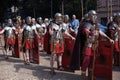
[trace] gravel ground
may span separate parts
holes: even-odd
[[[41,53],[40,56],[41,54],[40,58],[40,62],[39,66],[38,64],[25,65],[22,58],[20,59],[15,58],[11,57],[7,60],[5,60],[1,50],[0,51],[0,80],[81,80],[80,77],[81,77],[80,75],[80,71],[77,71],[74,73],[62,71],[57,71],[56,69],[56,75],[52,76],[50,73],[49,59],[50,59],[49,55],[48,55],[45,53]],[[114,68],[113,73],[113,80],[120,80],[120,68]],[[100,80],[106,80],[104,79],[97,79]],[[56,65],[55,66],[56,68]]]

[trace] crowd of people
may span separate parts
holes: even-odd
[[[5,50],[5,59],[8,59],[8,54],[9,50],[12,50],[12,55],[15,56],[16,54],[16,39],[18,42],[18,49],[17,47],[18,52],[23,51],[23,55],[25,63],[29,65],[30,63],[34,62],[34,54],[39,54],[39,52],[44,51],[51,55],[50,63],[51,69],[51,73],[55,75],[54,64],[55,59],[57,62],[57,69],[60,70],[64,70],[64,68],[62,62],[63,59],[62,58],[65,53],[66,55],[66,45],[73,47],[71,54],[71,59],[69,65],[69,69],[74,70],[78,70],[81,66],[82,76],[82,80],[86,80],[86,71],[88,67],[88,75],[90,80],[92,79],[92,74],[94,61],[95,51],[98,47],[100,37],[103,37],[107,39],[110,43],[114,44],[114,54],[113,52],[114,58],[114,65],[119,66],[120,64],[120,60],[119,51],[120,53],[119,46],[119,35],[120,27],[119,29],[120,21],[120,13],[116,13],[113,18],[113,22],[112,20],[108,25],[108,30],[107,28],[108,35],[103,32],[103,31],[99,29],[98,24],[97,18],[97,14],[95,10],[90,10],[84,17],[80,22],[78,21],[80,20],[76,19],[76,15],[74,15],[72,16],[72,20],[70,20],[69,15],[63,15],[60,13],[56,13],[54,19],[50,19],[46,18],[43,20],[42,17],[40,17],[36,19],[29,16],[25,19],[21,19],[21,17],[19,16],[13,21],[12,19],[8,19],[6,24],[4,25],[2,31],[1,29],[0,34],[4,34]],[[74,42],[74,45],[70,46],[72,45],[64,42],[68,39],[73,42]]]

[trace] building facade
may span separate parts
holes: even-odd
[[[99,22],[100,22],[104,25],[106,25],[106,24],[110,18],[110,17],[114,15],[114,13],[119,12],[120,12],[120,0],[97,0],[97,10]]]

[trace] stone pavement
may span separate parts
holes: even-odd
[[[49,61],[50,57],[49,55],[45,53],[41,53],[40,60],[41,63],[39,65],[37,64],[25,65],[22,58],[20,59],[15,58],[11,57],[7,60],[5,60],[1,50],[0,51],[0,80],[81,80],[80,77],[80,71],[77,71],[74,73],[62,71],[57,71],[56,69],[56,75],[52,76],[50,73],[50,68]],[[113,80],[120,80],[120,68],[116,68],[115,70],[114,68],[113,75]],[[103,80],[105,79],[101,79],[99,80]],[[56,65],[55,66],[56,68]]]

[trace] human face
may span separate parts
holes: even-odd
[[[76,19],[76,15],[73,15],[72,18],[75,19]]]
[[[36,23],[35,18],[32,18],[32,23],[35,24]]]
[[[27,24],[31,24],[32,21],[31,18],[29,18],[26,20]]]
[[[94,23],[96,23],[97,19],[97,16],[95,15],[91,15],[90,20]]]
[[[60,17],[56,17],[56,22],[59,23],[59,24],[63,22],[63,19],[61,15]]]

